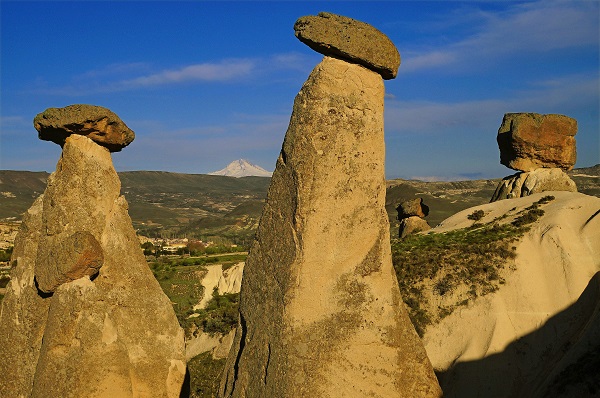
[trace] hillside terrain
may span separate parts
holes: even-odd
[[[445,352],[435,348],[435,329],[469,316],[468,311],[483,305],[474,298],[485,298],[484,303],[497,302],[495,292],[502,291],[511,280],[505,269],[496,269],[487,265],[488,258],[497,265],[507,259],[514,262],[517,253],[511,251],[512,242],[528,230],[527,226],[508,231],[482,229],[461,234],[461,229],[473,224],[473,207],[486,209],[482,225],[493,213],[485,206],[504,206],[513,201],[502,201],[498,204],[487,204],[499,180],[485,180],[450,182],[428,182],[398,179],[387,181],[386,205],[393,239],[397,233],[396,206],[402,201],[421,197],[430,210],[427,220],[433,227],[458,212],[465,220],[457,226],[459,233],[449,239],[460,240],[468,236],[479,241],[475,244],[467,239],[464,247],[459,244],[455,249],[462,252],[460,259],[469,258],[479,265],[469,271],[469,276],[475,283],[461,287],[456,285],[450,272],[445,271],[417,291],[410,286],[400,286],[415,327],[428,343],[428,354],[432,356],[441,381],[448,391],[449,383],[460,392],[461,383],[471,385],[469,377],[481,377],[463,371],[472,372],[469,364],[496,364],[497,352],[487,358],[485,351],[469,356],[470,352]],[[258,177],[237,178],[217,176],[140,171],[119,173],[122,185],[121,191],[129,201],[129,212],[138,233],[159,236],[218,237],[246,245],[253,236],[260,217],[270,178]],[[214,348],[194,349],[199,344],[207,345],[202,338],[209,342],[215,348],[233,326],[231,316],[237,309],[237,295],[215,296],[209,311],[199,310],[192,312],[192,308],[208,290],[202,287],[208,268],[204,266],[206,259],[201,259],[201,265],[189,265],[191,260],[165,259],[150,264],[152,271],[172,303],[181,325],[188,333],[199,334],[188,349],[192,397],[209,397],[216,388],[225,360],[215,356]],[[0,171],[0,222],[17,226],[20,216],[45,189],[48,173]],[[600,164],[591,168],[577,169],[569,173],[582,193],[600,197]],[[435,240],[437,228],[423,247],[429,256],[436,256],[432,244],[450,252],[454,249]],[[444,363],[449,354],[471,360],[452,371]],[[218,257],[216,266],[226,268],[246,257]],[[581,379],[568,368],[557,368],[552,371],[581,384]],[[399,259],[395,253],[394,261],[400,281],[407,276],[398,265]],[[588,362],[585,356],[598,351],[598,347],[580,355],[580,361]],[[455,227],[445,222],[439,227],[445,231]],[[561,382],[559,388],[571,388],[573,383]],[[394,252],[398,253],[398,240],[392,239]],[[556,378],[549,378],[544,383],[558,383]],[[216,334],[201,334],[200,330],[211,331]],[[415,243],[412,238],[404,241],[408,245]],[[526,343],[530,337],[520,334]],[[525,250],[519,246],[520,257]],[[534,199],[523,198],[524,203]],[[578,297],[572,295],[570,303]],[[523,344],[513,345],[520,349]]]
[[[600,272],[600,198],[569,192],[549,192],[482,205],[458,213],[427,233],[392,242],[394,261],[404,300],[410,309],[413,322],[423,338],[428,355],[437,373],[446,397],[491,396],[505,397],[592,396],[600,392],[597,368],[599,310],[598,279]]]
[[[248,244],[254,234],[262,209],[270,181],[269,177],[247,177],[237,178],[211,175],[174,173],[154,171],[119,172],[122,186],[121,190],[129,204],[129,213],[138,234],[155,237],[223,238],[237,244]],[[462,210],[478,205],[488,203],[500,179],[447,182],[429,182],[396,179],[387,181],[386,209],[390,220],[392,236],[397,236],[396,205],[405,200],[421,197],[430,210],[427,220],[431,226],[435,226],[448,217]],[[0,222],[19,221],[22,215],[45,189],[48,173],[44,172],[12,171],[0,171]],[[577,184],[579,192],[594,196],[600,196],[600,164],[593,167],[576,169],[568,173]]]

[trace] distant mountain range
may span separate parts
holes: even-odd
[[[255,165],[244,159],[240,159],[232,162],[227,166],[223,169],[213,172],[207,174],[214,175],[234,177],[238,178],[243,177],[255,176],[262,177],[271,177],[272,173],[257,165]]]
[[[225,176],[196,174],[185,174],[155,171],[118,172],[122,185],[121,191],[129,203],[129,213],[139,234],[150,236],[175,237],[185,236],[203,238],[222,237],[235,243],[246,244],[251,242],[265,201],[270,178],[264,177],[249,177],[233,178]],[[488,203],[500,179],[445,182],[430,182],[397,179],[387,181],[386,209],[389,216],[392,235],[397,234],[398,228],[396,206],[403,201],[420,197],[431,210],[426,219],[432,227],[459,211],[475,206]],[[0,171],[0,221],[18,221],[33,202],[45,189],[48,176],[47,172],[11,171]],[[576,183],[579,192],[600,197],[600,164],[593,167],[572,170],[568,173]]]

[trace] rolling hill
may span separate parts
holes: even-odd
[[[252,238],[260,216],[270,181],[269,177],[244,177],[238,178],[211,175],[174,173],[157,171],[134,171],[119,173],[122,184],[122,193],[129,203],[129,212],[138,233],[149,236],[211,238],[220,237],[238,244],[247,244]],[[432,227],[459,211],[488,202],[498,183],[499,179],[446,182],[429,182],[396,179],[387,181],[386,208],[388,212],[393,236],[397,233],[396,207],[400,202],[420,196],[431,211],[427,219]],[[21,215],[45,189],[48,173],[43,172],[13,171],[0,171],[0,222],[20,220]],[[580,192],[600,197],[600,164],[592,167],[576,169],[569,173],[576,183]]]

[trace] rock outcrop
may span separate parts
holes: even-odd
[[[329,13],[322,12],[315,16],[305,16],[298,19],[294,26],[296,37],[314,50],[327,56],[338,57],[364,66],[380,74],[385,79],[392,79],[396,77],[400,62],[400,55],[396,47],[387,36],[372,26],[368,24],[346,17]]]
[[[515,170],[528,172],[540,168],[560,168],[567,171],[572,169],[576,161],[576,142],[574,137],[577,132],[577,120],[566,116],[554,114],[543,115],[534,113],[506,113],[498,131],[497,140],[500,151],[501,164]]]
[[[161,289],[147,265],[128,215],[126,201],[120,194],[120,181],[114,169],[109,151],[82,135],[72,135],[66,138],[57,170],[49,177],[46,191],[27,212],[17,237],[12,258],[13,268],[0,316],[0,397],[179,397],[186,370],[183,332],[178,323],[170,302]]]
[[[54,142],[63,146],[66,138],[72,134],[84,135],[113,152],[119,151],[134,141],[135,135],[116,114],[106,108],[92,105],[77,104],[61,108],[50,108],[39,114],[34,119],[34,126],[38,132],[40,139]]]
[[[577,121],[567,116],[554,114],[544,115],[533,113],[506,113],[498,131],[497,140],[500,151],[501,164],[520,172],[502,180],[495,191],[491,201],[521,197],[544,191],[577,191],[575,182],[564,172],[572,169],[576,161],[576,142],[574,137],[577,131]]]
[[[501,181],[492,197],[491,202],[504,199],[509,199],[522,197],[546,191],[562,191],[577,192],[577,187],[574,181],[562,170],[558,168],[541,168],[528,172],[521,172],[505,178]]]
[[[240,322],[222,381],[220,397],[389,397],[393,396],[440,397],[441,393],[425,351],[407,315],[392,268],[388,219],[385,208],[383,117],[384,85],[380,75],[359,65],[327,56],[314,69],[296,97],[290,123],[271,183],[255,241],[246,262],[240,300]]]
[[[236,293],[240,292],[244,266],[244,262],[241,262],[225,270],[222,269],[222,265],[218,265],[206,266],[207,272],[201,281],[204,291],[203,297],[199,303],[194,306],[194,310],[205,308],[212,297],[215,288],[219,295]],[[213,359],[221,359],[227,357],[232,345],[235,330],[225,335],[214,333],[210,334],[202,332],[196,333],[191,337],[186,340],[186,357],[188,361],[194,357],[206,351],[211,351]]]
[[[414,216],[424,218],[429,214],[429,207],[423,203],[423,198],[414,198],[416,199],[408,200],[404,201],[398,205],[396,209],[398,213],[398,219],[401,219]]]
[[[429,214],[429,207],[424,204],[422,198],[416,198],[414,199],[405,201],[399,204],[396,209],[398,213],[397,219],[400,221],[399,226],[399,238],[403,238],[408,235],[424,231],[431,229],[431,227],[424,218]]]
[[[399,223],[399,238],[403,238],[409,235],[429,230],[431,227],[428,222],[424,219],[420,217],[416,216],[409,216],[401,219]]]
[[[522,238],[511,244],[516,247],[516,259],[507,259],[501,274],[503,280],[498,289],[483,296],[473,297],[467,305],[461,304],[462,296],[451,303],[452,295],[436,296],[433,283],[423,294],[438,298],[426,310],[439,311],[439,306],[455,309],[437,324],[428,326],[423,338],[429,356],[437,372],[445,397],[587,397],[596,396],[598,383],[598,354],[600,350],[600,198],[569,192],[552,192],[553,199],[541,206],[543,213]],[[493,222],[508,223],[518,213],[529,208],[549,193],[543,193],[521,198],[477,206],[486,216],[477,223]],[[463,211],[446,220],[431,231],[443,233],[470,226],[475,222],[467,216],[473,212],[474,208]]]

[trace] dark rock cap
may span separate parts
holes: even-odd
[[[392,79],[396,77],[400,62],[400,55],[396,47],[387,36],[369,24],[346,17],[328,13],[322,12],[315,16],[304,16],[299,18],[294,25],[295,34],[298,39],[316,51],[323,54],[338,57],[364,66],[380,74],[385,79]]]
[[[112,152],[117,152],[134,141],[135,135],[115,113],[106,108],[98,106],[81,104],[76,104],[61,108],[49,108],[34,118],[34,126],[39,133],[38,137],[42,140],[51,141],[63,146],[66,138],[73,133],[86,136],[101,145],[107,148]]]
[[[501,164],[518,171],[532,171],[538,168],[560,168],[567,171],[572,169],[576,161],[576,141],[574,137],[577,132],[577,120],[564,115],[554,114],[545,115],[534,113],[506,113],[498,131],[497,140],[499,147]]]
[[[429,213],[429,207],[423,203],[422,198],[416,198],[414,199],[405,201],[399,204],[396,209],[398,213],[398,219],[401,220],[405,218],[416,216],[422,218],[426,217]]]

